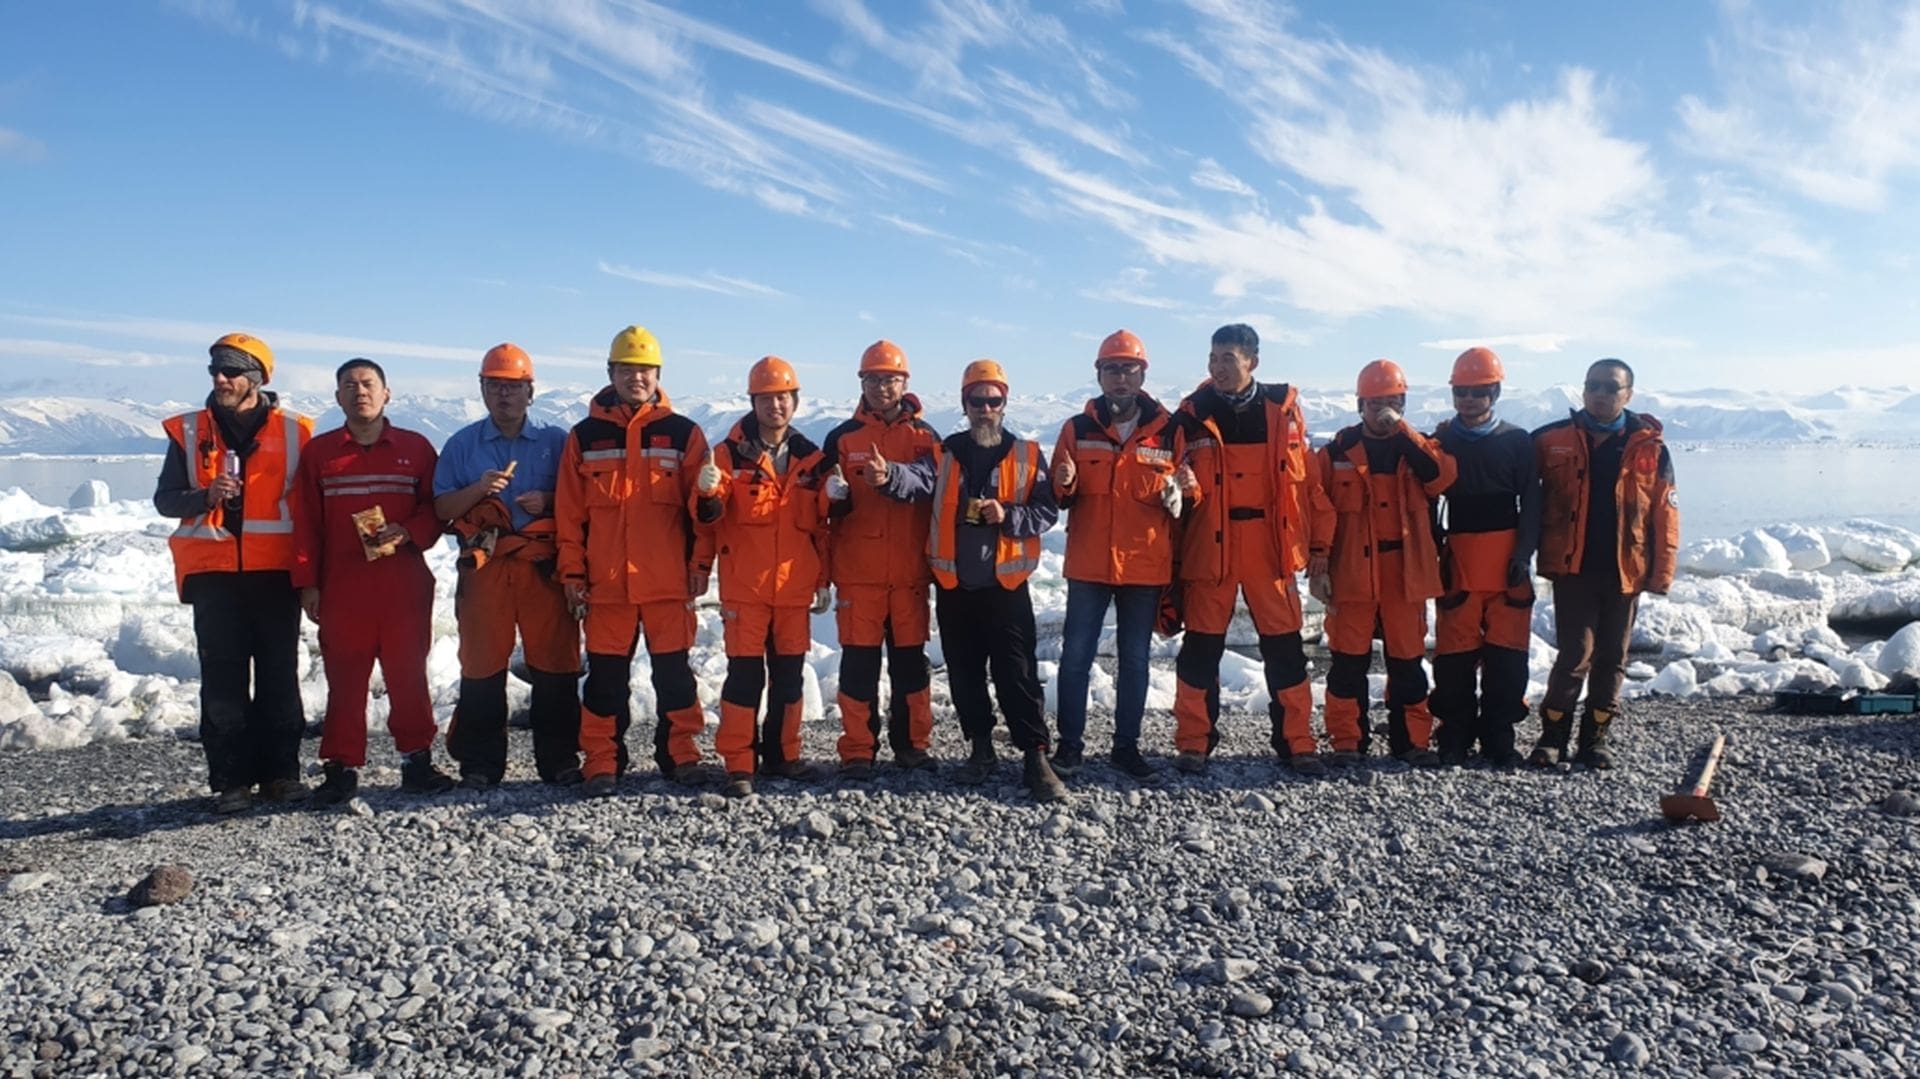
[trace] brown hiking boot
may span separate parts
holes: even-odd
[[[1025,752],[1024,781],[1035,801],[1045,803],[1066,801],[1068,797],[1068,790],[1049,764],[1044,750],[1032,749]]]

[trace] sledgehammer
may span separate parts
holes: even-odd
[[[1697,776],[1687,791],[1663,796],[1660,802],[1661,811],[1668,820],[1676,822],[1692,819],[1707,822],[1720,820],[1721,814],[1708,793],[1726,744],[1726,735],[1718,734]]]

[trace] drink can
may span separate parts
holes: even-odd
[[[228,477],[239,478],[241,474],[241,465],[239,456],[236,451],[229,450],[225,452],[223,463],[223,474]]]

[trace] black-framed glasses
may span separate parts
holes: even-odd
[[[1457,386],[1452,388],[1452,393],[1455,397],[1478,398],[1490,398],[1495,394],[1494,386]]]
[[[522,387],[530,385],[529,383],[519,380],[483,378],[480,383],[484,392],[503,395],[516,392]]]
[[[1000,396],[987,397],[983,396],[969,396],[966,400],[967,407],[994,410],[1003,409],[1007,398]]]
[[[1609,395],[1614,395],[1624,391],[1628,387],[1622,384],[1609,381],[1587,380],[1584,384],[1585,392]]]
[[[905,383],[906,377],[898,374],[878,373],[868,373],[860,376],[860,381],[863,386],[880,387]]]
[[[215,377],[224,377],[228,379],[236,379],[250,375],[252,369],[217,365],[209,365],[207,369],[209,375]]]
[[[1098,370],[1099,374],[1106,376],[1125,377],[1129,378],[1140,377],[1144,372],[1144,366],[1136,363],[1104,363],[1099,365]]]

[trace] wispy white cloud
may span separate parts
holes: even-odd
[[[1852,3],[1793,10],[1805,20],[1795,24],[1771,20],[1755,5],[1736,1],[1721,4],[1724,38],[1714,43],[1713,61],[1722,83],[1717,102],[1691,94],[1680,101],[1681,146],[1705,157],[1734,164],[1817,202],[1868,212],[1885,207],[1896,181],[1920,173],[1920,2],[1885,4]]]
[[[1509,348],[1524,352],[1543,354],[1558,353],[1574,336],[1566,333],[1542,332],[1500,334],[1478,337],[1454,338],[1420,342],[1422,348],[1456,353],[1474,347]]]
[[[30,163],[41,161],[46,157],[47,149],[43,142],[15,129],[0,127],[0,160],[11,160]]]
[[[1178,300],[1151,294],[1151,275],[1144,268],[1128,268],[1112,280],[1080,290],[1080,295],[1085,298],[1107,303],[1169,311],[1179,311],[1189,306]]]
[[[783,137],[801,142],[861,169],[897,177],[936,191],[947,192],[950,186],[937,177],[922,163],[871,140],[782,106],[748,97],[743,106],[746,116],[755,123]]]
[[[297,329],[249,326],[244,328],[264,340],[279,353],[286,352],[319,352],[345,359],[359,354],[377,359],[398,358],[475,362],[489,344],[465,347],[387,340]],[[197,351],[205,348],[218,337],[235,330],[236,326],[186,321],[121,317],[72,317],[0,313],[0,321],[134,339],[190,345]]]
[[[0,338],[0,355],[36,361],[50,361],[66,364],[107,368],[152,367],[187,361],[200,362],[198,358],[185,354],[163,354],[134,349],[112,349],[76,342],[27,338]]]
[[[711,270],[699,275],[673,274],[613,264],[603,260],[598,263],[598,270],[604,274],[656,287],[703,291],[735,297],[755,296],[773,298],[790,298],[789,293],[748,279],[720,274]]]
[[[1190,182],[1197,187],[1250,198],[1257,194],[1252,187],[1211,158],[1201,158],[1190,175]]]

